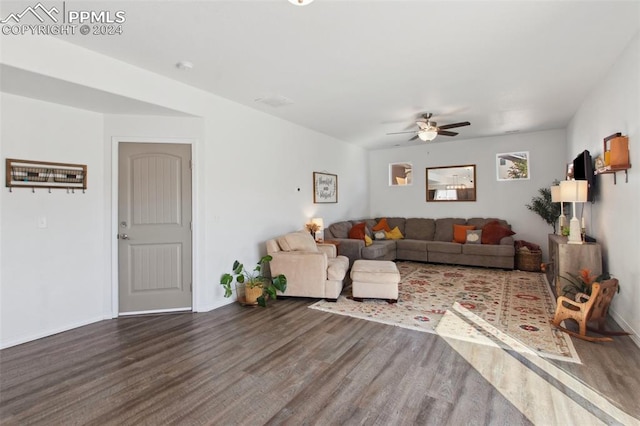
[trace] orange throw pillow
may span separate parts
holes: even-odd
[[[467,236],[466,231],[469,230],[476,230],[475,226],[469,225],[462,225],[454,224],[453,227],[454,238],[454,242],[462,244],[464,244],[466,241]]]
[[[380,231],[391,232],[391,229],[388,224],[386,218],[382,218],[372,229],[374,231]]]
[[[365,227],[366,226],[365,222],[362,222],[355,225],[350,229],[349,234],[348,234],[350,239],[356,239],[365,240],[365,234],[366,236]]]
[[[498,222],[491,222],[484,225],[482,229],[482,235],[481,240],[482,244],[489,244],[496,245],[500,244],[500,240],[505,237],[510,236],[516,233],[512,231],[509,228],[499,224]]]

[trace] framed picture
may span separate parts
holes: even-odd
[[[338,203],[338,190],[337,175],[319,172],[313,172],[314,203]]]
[[[530,179],[529,152],[522,151],[520,152],[501,153],[496,155],[496,159],[497,181],[526,180]]]

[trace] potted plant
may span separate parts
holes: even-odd
[[[531,203],[526,205],[527,208],[537,214],[547,223],[553,227],[553,233],[556,234],[556,222],[561,213],[560,203],[556,203],[552,202],[551,189],[547,187],[539,188],[539,195],[532,198]],[[558,185],[558,180],[554,181],[554,185]]]
[[[562,289],[564,296],[573,299],[578,302],[581,302],[588,299],[591,294],[592,284],[595,282],[600,282],[611,278],[610,274],[605,272],[598,276],[592,275],[590,270],[585,268],[580,270],[578,274],[576,275],[568,273],[569,277],[562,276],[560,277],[568,282]],[[620,291],[620,287],[618,287],[618,292]]]
[[[262,275],[262,270],[265,263],[272,260],[272,256],[266,255],[259,260],[253,270],[246,269],[243,264],[235,259],[231,273],[226,273],[221,276],[220,283],[225,290],[224,297],[230,297],[232,293],[231,285],[235,279],[239,302],[245,304],[266,307],[266,303],[269,298],[277,299],[277,291],[285,292],[287,281],[286,277],[282,274],[272,278]],[[241,300],[241,296],[238,288],[244,286],[244,300]]]

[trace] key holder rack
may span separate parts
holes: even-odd
[[[6,185],[11,193],[14,188],[31,188],[34,193],[36,188],[47,188],[51,193],[51,189],[65,189],[69,192],[75,193],[76,188],[80,190],[84,193],[87,188],[87,166],[82,164],[60,163],[24,160],[6,158]]]

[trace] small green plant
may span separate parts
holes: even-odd
[[[553,233],[556,234],[556,223],[561,211],[560,203],[556,203],[552,202],[551,193],[551,189],[548,187],[543,187],[538,190],[539,195],[532,198],[531,203],[526,205],[527,208],[537,214],[547,223],[553,227]],[[559,182],[556,180],[553,184],[558,186]]]
[[[285,275],[281,274],[275,277],[271,278],[262,275],[264,264],[272,260],[272,256],[265,254],[257,263],[253,270],[246,269],[243,264],[236,260],[233,262],[232,272],[223,274],[220,279],[220,283],[223,287],[225,291],[224,297],[231,297],[232,293],[231,285],[235,282],[242,284],[250,288],[261,287],[263,290],[262,294],[257,300],[259,306],[266,307],[266,303],[269,298],[277,299],[277,291],[285,292],[287,281]]]

